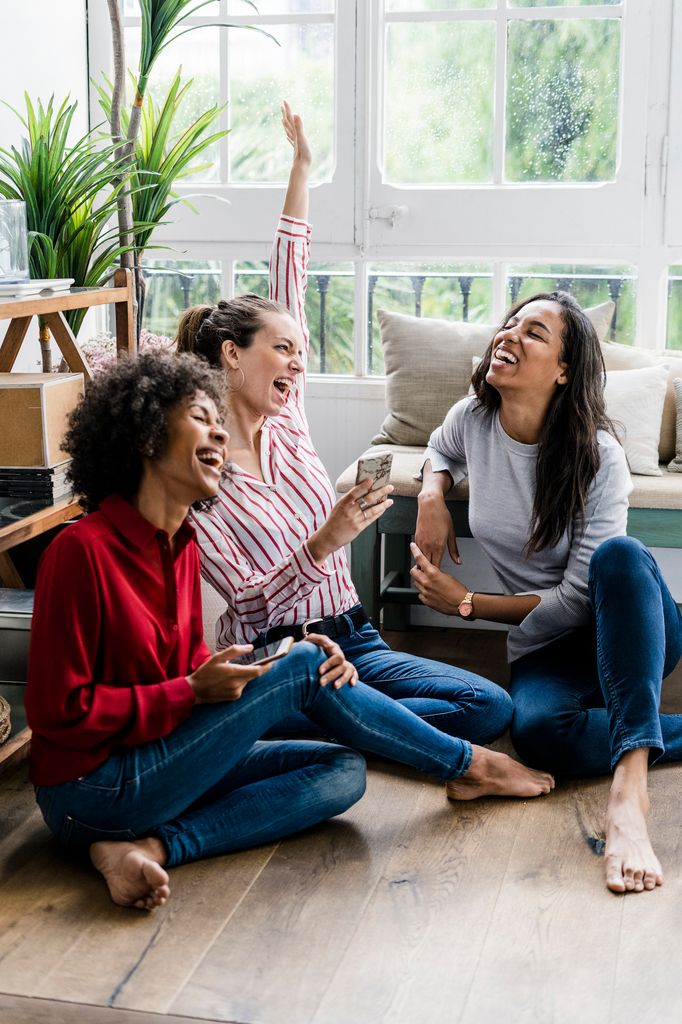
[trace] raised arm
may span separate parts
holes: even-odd
[[[300,115],[293,114],[287,100],[282,103],[282,122],[287,138],[293,149],[292,165],[290,171],[287,191],[282,212],[283,216],[299,220],[307,221],[308,215],[308,182],[311,163],[311,152]]]
[[[293,114],[286,100],[282,106],[282,121],[286,136],[293,149],[292,162],[287,190],[271,253],[269,269],[269,290],[270,298],[285,305],[301,331],[302,358],[306,368],[309,348],[309,335],[305,309],[305,300],[310,244],[310,226],[308,222],[308,184],[311,154],[301,117]],[[298,377],[288,403],[293,399],[289,411],[302,417],[300,427],[307,433],[303,404],[305,385],[305,373]]]

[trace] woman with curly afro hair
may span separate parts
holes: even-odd
[[[227,459],[228,437],[219,414],[221,383],[205,364],[189,354],[178,359],[153,352],[123,362],[91,384],[71,419],[64,446],[72,457],[70,474],[88,515],[61,532],[43,555],[36,589],[26,705],[32,731],[31,776],[45,822],[70,852],[89,855],[117,904],[152,909],[169,897],[168,866],[273,841],[347,810],[364,792],[365,764],[360,754],[341,745],[307,741],[259,741],[285,717],[302,711],[342,742],[407,764],[445,780],[450,797],[482,795],[470,775],[471,745],[438,732],[389,698],[356,682],[358,676],[331,638],[310,634],[276,665],[236,663],[253,647],[235,644],[212,656],[203,639],[198,557],[193,530],[186,520],[190,507],[215,497]],[[500,772],[496,794],[527,796],[550,790],[552,779],[497,754]]]

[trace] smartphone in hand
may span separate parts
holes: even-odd
[[[261,646],[244,655],[230,661],[230,665],[245,665],[247,666],[268,664],[281,658],[288,654],[294,642],[294,638],[290,636],[275,642]]]
[[[356,477],[356,484],[371,478],[373,482],[370,493],[380,488],[386,486],[389,482],[393,457],[393,453],[381,453],[375,456],[361,457],[358,461]]]

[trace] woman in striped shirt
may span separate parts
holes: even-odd
[[[285,635],[304,636],[309,628],[334,638],[365,683],[393,697],[439,730],[480,744],[489,743],[503,733],[511,721],[512,705],[507,693],[488,680],[455,667],[391,650],[368,620],[358,600],[343,548],[390,505],[390,486],[373,492],[371,507],[362,500],[371,487],[369,480],[355,487],[338,502],[331,482],[312,444],[304,408],[304,381],[309,339],[304,306],[311,231],[307,219],[310,152],[300,118],[283,105],[283,125],[294,152],[288,188],[270,260],[270,300],[250,295],[186,311],[178,331],[178,349],[194,351],[226,371],[232,467],[223,479],[215,506],[194,516],[204,576],[227,602],[217,627],[217,647],[247,642],[259,645]]]

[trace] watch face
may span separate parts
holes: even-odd
[[[459,613],[461,617],[470,617],[473,611],[473,607],[471,602],[462,602],[459,607]]]

